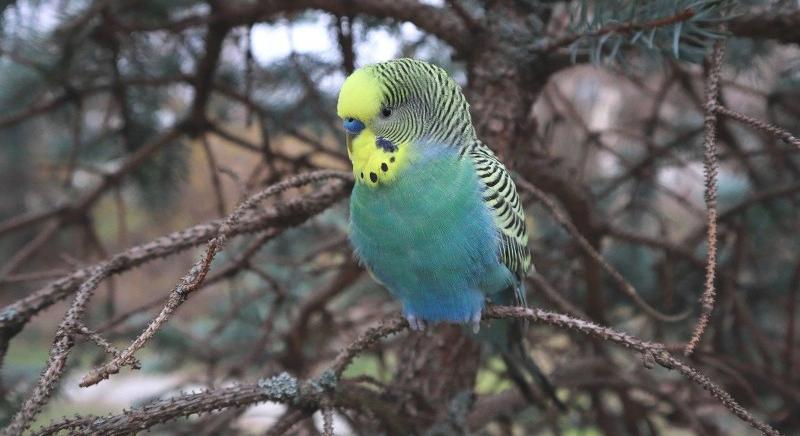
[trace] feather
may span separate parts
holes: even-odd
[[[482,198],[492,212],[495,224],[501,235],[501,258],[503,262],[511,271],[515,273],[520,281],[524,278],[531,266],[531,255],[527,246],[528,237],[524,213],[514,184],[504,166],[484,143],[477,141],[468,147],[465,154],[472,162],[483,188]]]

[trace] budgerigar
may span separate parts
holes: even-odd
[[[413,329],[420,329],[430,322],[470,323],[477,331],[487,297],[494,302],[524,304],[525,296],[522,280],[531,266],[525,218],[514,183],[503,165],[488,146],[478,139],[469,111],[469,105],[458,84],[440,67],[419,60],[397,59],[360,68],[347,78],[341,89],[337,110],[347,134],[347,146],[356,181],[351,197],[349,237],[357,256],[374,277],[401,301],[404,315]]]

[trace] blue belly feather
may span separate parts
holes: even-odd
[[[466,158],[459,159],[453,147],[425,146],[425,155],[413,159],[393,183],[372,188],[357,182],[351,196],[350,239],[358,259],[402,302],[405,315],[428,321],[467,322],[482,311],[486,297],[515,285],[514,275],[501,263],[499,255],[500,237],[490,211],[481,197],[481,186],[472,163]]]

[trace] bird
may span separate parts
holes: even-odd
[[[376,280],[401,302],[403,313],[412,329],[419,330],[438,322],[469,324],[476,332],[480,327],[481,315],[487,301],[525,305],[524,278],[532,265],[524,212],[512,178],[493,151],[479,139],[471,119],[468,102],[459,86],[443,68],[424,61],[402,58],[365,66],[354,71],[342,84],[336,109],[345,130],[348,156],[352,162],[355,183],[350,200],[349,238],[356,256]]]
[[[421,60],[402,58],[360,67],[345,79],[338,96],[337,114],[342,119],[348,155],[352,163],[355,182],[351,195],[348,236],[356,257],[372,276],[400,301],[404,317],[412,330],[423,330],[430,324],[443,322],[469,325],[474,333],[479,333],[482,314],[487,303],[527,306],[524,279],[532,267],[525,214],[513,180],[505,167],[490,147],[479,139],[470,115],[469,104],[460,86],[439,66]],[[515,320],[500,320],[482,336],[502,357],[510,377],[530,402],[538,402],[524,375],[529,375],[562,411],[564,407],[552,385],[524,348],[524,324]]]
[[[364,66],[356,70],[345,79],[338,96],[337,111],[345,131],[347,152],[352,164],[355,181],[350,200],[349,239],[355,255],[371,276],[401,302],[403,314],[412,330],[422,330],[435,323],[465,324],[477,335],[480,329],[482,313],[487,303],[527,306],[524,279],[532,266],[525,215],[515,184],[506,168],[489,146],[479,139],[470,114],[469,104],[460,86],[439,66],[421,60],[401,58]],[[501,354],[511,378],[530,402],[537,403],[524,374],[529,374],[560,409],[564,409],[551,384],[524,349],[523,323],[513,320],[500,320],[480,334]]]

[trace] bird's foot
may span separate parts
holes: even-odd
[[[482,315],[481,311],[477,311],[477,312],[473,314],[470,320],[470,322],[472,329],[473,333],[477,334],[480,330],[481,317]]]
[[[414,315],[406,315],[406,319],[412,331],[424,331],[426,327],[426,323],[423,319],[418,318]]]

